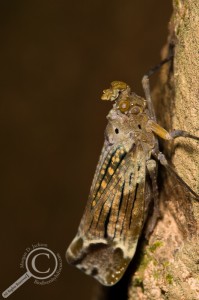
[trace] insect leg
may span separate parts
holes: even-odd
[[[163,139],[167,140],[171,140],[176,138],[179,137],[191,138],[199,141],[199,137],[196,136],[191,134],[188,132],[181,130],[174,130],[170,132],[167,131],[162,127],[158,124],[152,120],[149,120],[147,124],[147,128],[150,130],[151,130],[158,136]]]
[[[152,103],[150,90],[149,77],[161,68],[161,66],[168,62],[169,61],[173,58],[173,54],[170,55],[170,56],[162,61],[157,65],[152,68],[143,76],[142,80],[142,84],[145,95],[147,102],[148,108],[150,112],[152,118],[155,122],[156,118],[154,108]]]
[[[154,155],[167,170],[175,176],[175,177],[180,183],[181,184],[189,191],[193,194],[195,198],[199,201],[199,195],[196,194],[189,186],[176,172],[169,164],[164,154],[160,152],[153,152],[152,154]]]
[[[151,159],[149,160],[148,160],[146,164],[149,175],[151,180],[152,186],[152,195],[154,202],[153,213],[149,220],[149,223],[147,224],[146,233],[146,238],[150,237],[149,236],[153,231],[158,219],[161,215],[159,209],[159,197],[157,181],[157,164],[155,160]]]
[[[169,133],[172,138],[174,139],[178,137],[186,137],[194,139],[199,141],[199,137],[196,136],[191,134],[188,132],[181,130],[174,130]]]

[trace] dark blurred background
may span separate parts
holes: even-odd
[[[62,256],[63,264],[62,273],[56,282],[43,286],[35,285],[31,279],[13,294],[9,299],[83,299],[89,299],[95,281],[73,267],[67,265],[65,261],[65,251],[76,232],[87,198],[94,172],[103,142],[103,134],[106,123],[106,118],[110,105],[99,100],[103,89],[108,87],[112,80],[123,80],[130,84],[134,91],[142,95],[141,78],[146,71],[160,60],[160,51],[167,38],[167,28],[172,9],[170,1],[166,0],[159,1],[155,0],[97,1],[90,0],[70,2],[58,0],[6,1],[0,0],[0,7],[0,150],[1,186],[0,190],[1,208],[1,266],[1,293],[24,272],[19,266],[26,248],[39,242],[48,244],[49,248]]]

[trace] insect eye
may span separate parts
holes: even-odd
[[[138,114],[142,111],[141,110],[139,106],[135,106],[131,109],[131,113],[134,114]]]
[[[130,101],[126,99],[127,100],[121,100],[118,105],[119,110],[123,113],[129,110],[130,106]]]

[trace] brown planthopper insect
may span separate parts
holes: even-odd
[[[171,140],[180,136],[187,137],[199,140],[199,138],[192,135],[187,132],[180,130],[169,132],[156,123],[155,115],[150,95],[149,82],[149,77],[157,68],[156,66],[149,74],[144,76],[142,81],[146,99],[140,97],[131,91],[130,87],[126,83],[119,81],[112,82],[110,88],[103,91],[102,100],[114,101],[113,107],[107,116],[108,122],[105,133],[105,140],[96,170],[90,192],[88,201],[76,236],[70,245],[66,253],[66,258],[69,263],[74,265],[81,270],[97,279],[102,284],[108,286],[114,285],[120,280],[127,268],[135,253],[138,241],[140,237],[148,215],[149,205],[153,200],[153,221],[148,229],[149,234],[152,231],[158,216],[158,190],[156,181],[157,173],[157,161],[160,161],[197,199],[198,196],[176,173],[174,169],[169,165],[164,155],[159,151],[157,137],[167,140]],[[163,61],[158,67],[171,59],[169,58]]]

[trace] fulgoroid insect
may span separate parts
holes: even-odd
[[[108,122],[105,133],[105,140],[96,170],[90,192],[88,201],[76,236],[70,245],[66,253],[67,261],[98,280],[101,284],[109,286],[113,285],[120,280],[127,268],[135,253],[138,241],[141,234],[148,215],[149,206],[153,200],[153,217],[148,229],[148,234],[152,231],[157,219],[159,215],[158,204],[158,190],[156,181],[157,173],[157,160],[173,173],[177,178],[194,196],[198,198],[197,194],[179,177],[168,163],[164,155],[159,151],[157,137],[167,140],[170,140],[180,136],[187,137],[199,140],[199,138],[181,130],[175,130],[170,133],[157,124],[151,99],[148,80],[148,76],[144,76],[142,81],[146,99],[140,97],[131,91],[130,87],[126,83],[119,81],[112,82],[110,88],[103,91],[102,100],[114,101],[113,107],[107,116]]]

